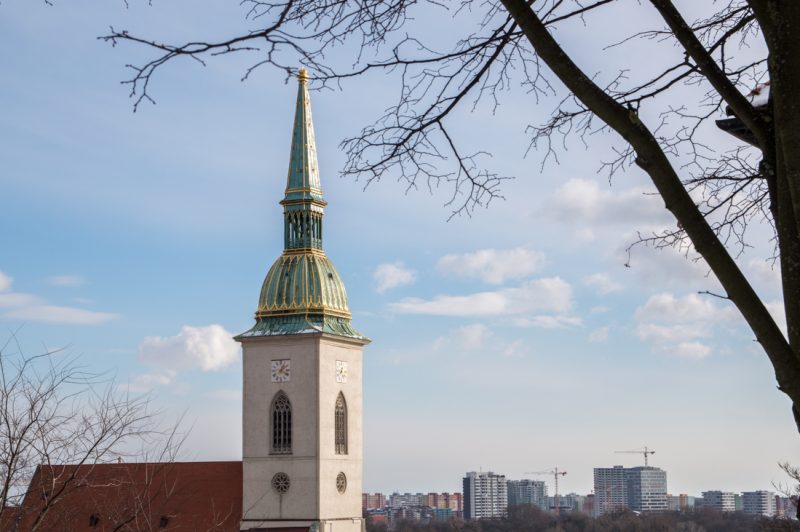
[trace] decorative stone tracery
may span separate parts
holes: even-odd
[[[347,479],[344,473],[340,471],[336,478],[336,483],[337,491],[341,494],[345,493],[347,486]]]
[[[286,473],[280,472],[274,475],[271,482],[273,489],[279,493],[283,494],[287,493],[290,487],[290,478]]]
[[[335,406],[335,454],[342,455],[346,455],[348,451],[347,450],[347,408],[343,393],[340,392],[337,398]]]
[[[288,397],[283,391],[279,391],[275,396],[272,403],[271,414],[271,445],[270,450],[271,454],[292,454],[292,408]]]

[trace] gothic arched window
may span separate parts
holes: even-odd
[[[271,410],[271,454],[291,454],[292,450],[292,411],[291,404],[287,396],[283,391],[279,391],[273,399]]]
[[[335,406],[335,454],[347,454],[347,406],[343,395],[341,391],[337,398]]]

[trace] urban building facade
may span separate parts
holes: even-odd
[[[685,494],[673,495],[669,494],[671,495],[667,495],[667,500],[668,510],[673,511],[686,511],[690,506],[689,499],[694,499]]]
[[[797,501],[785,496],[776,495],[775,499],[776,509],[776,517],[792,519],[797,519]]]
[[[625,468],[625,479],[628,508],[638,512],[655,512],[667,510],[667,483],[666,472],[662,469],[650,466]]]
[[[668,510],[667,485],[666,472],[662,469],[650,466],[627,468],[620,466],[615,466],[611,468],[594,468],[595,515],[601,515],[625,509],[641,512],[654,512]]]
[[[443,493],[427,493],[427,506],[436,509],[448,509],[454,512],[463,512],[462,493],[451,493],[445,492]]]
[[[569,512],[578,512],[592,514],[594,506],[590,502],[587,506],[587,496],[574,493],[560,494],[558,504],[560,513]],[[548,510],[553,511],[556,506],[555,496],[552,496],[548,498]]]
[[[546,511],[549,507],[548,501],[547,486],[545,482],[537,480],[521,479],[523,480],[509,480],[507,483],[508,506],[519,505],[535,505]]]
[[[492,472],[468,472],[463,479],[463,489],[464,519],[471,519],[498,518],[507,516],[507,484],[506,477]]]
[[[628,507],[627,492],[625,485],[625,470],[623,466],[615,466],[611,468],[594,468],[594,484],[595,506],[594,512],[597,516],[621,510]]]
[[[427,506],[427,495],[422,493],[405,493],[401,494],[396,492],[389,496],[388,505],[391,508],[423,507]]]
[[[764,516],[768,517],[772,517],[776,515],[776,497],[774,492],[765,491],[742,492],[742,509],[745,513]]]
[[[731,512],[735,511],[735,494],[731,492],[725,492],[717,490],[703,492],[701,505],[705,508],[712,508],[724,512]]]
[[[386,496],[381,493],[376,493],[372,494],[366,493],[362,493],[362,510],[375,510],[385,508],[387,504]]]

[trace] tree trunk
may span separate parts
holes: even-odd
[[[624,107],[588,78],[557,43],[526,0],[501,0],[521,29],[537,54],[573,94],[591,111],[625,139],[636,152],[636,164],[647,173],[665,202],[665,206],[675,217],[725,289],[728,297],[738,308],[771,360],[780,389],[792,400],[796,428],[800,430],[800,358],[789,343],[725,247],[714,232],[686,190],[680,178],[650,130],[643,124],[636,113]],[[779,156],[777,170],[778,196],[787,194],[781,186],[781,160]],[[792,244],[798,244],[798,239],[790,233],[788,245],[791,259]],[[791,300],[797,292],[784,292]],[[790,276],[796,270],[789,264]],[[800,158],[800,148],[793,152]],[[797,329],[797,323],[792,323],[792,330]],[[800,135],[800,126],[793,133]],[[779,202],[778,209],[779,214],[783,205]],[[658,2],[668,7],[669,2]],[[800,114],[800,102],[796,108]],[[796,168],[800,171],[800,159]],[[793,146],[800,147],[800,141]]]

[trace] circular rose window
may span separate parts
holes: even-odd
[[[347,486],[347,480],[345,474],[341,471],[336,478],[336,486],[339,493],[345,493]]]
[[[278,493],[283,494],[288,492],[290,485],[290,481],[289,477],[286,473],[280,472],[274,475],[272,479],[272,486]]]

